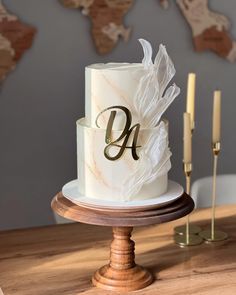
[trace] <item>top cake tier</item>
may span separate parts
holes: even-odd
[[[86,67],[85,82],[85,105],[86,125],[96,128],[96,118],[103,110],[109,108],[107,107],[122,106],[128,108],[132,115],[132,124],[140,123],[139,122],[138,116],[134,107],[133,99],[138,88],[139,83],[144,73],[144,68],[142,63],[108,63],[106,64],[93,64]],[[116,119],[113,126],[113,129],[120,130],[124,128],[125,120],[124,114],[118,110],[116,115]],[[110,112],[104,112],[98,118],[99,127],[104,129],[107,127],[107,123],[109,119]]]

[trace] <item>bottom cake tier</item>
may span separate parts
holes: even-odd
[[[170,152],[168,146],[168,132],[167,123],[161,122],[157,127],[150,129],[140,129],[137,145],[137,152],[139,159],[135,160],[132,155],[131,148],[125,148],[124,152],[120,158],[116,160],[110,160],[105,157],[104,153],[107,143],[105,142],[106,130],[97,128],[93,128],[86,126],[86,120],[84,118],[77,121],[77,160],[79,187],[80,193],[90,198],[94,198],[103,200],[126,201],[154,198],[159,196],[166,192],[168,181],[168,171],[171,167],[170,162]],[[112,146],[110,153],[116,154],[120,151],[120,146]],[[118,138],[123,131],[112,131],[112,138]],[[131,136],[126,146],[132,146],[132,138]]]

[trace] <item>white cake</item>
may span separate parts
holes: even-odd
[[[77,121],[77,145],[78,177],[80,193],[90,198],[105,200],[125,201],[143,199],[155,198],[166,192],[168,181],[168,172],[171,167],[170,160],[171,154],[168,145],[168,123],[161,120],[161,116],[169,105],[179,93],[179,89],[175,84],[166,89],[175,72],[174,67],[166,52],[165,47],[161,45],[154,63],[152,63],[152,50],[150,45],[146,40],[140,40],[144,50],[144,58],[142,62],[133,64],[123,63],[93,64],[86,68],[85,106],[86,104],[85,117]]]

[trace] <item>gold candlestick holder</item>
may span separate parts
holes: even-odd
[[[190,195],[191,179],[192,167],[192,163],[184,163],[183,167],[186,178],[186,193]],[[194,235],[199,234],[202,230],[199,226],[191,224],[189,224],[189,233],[190,235]],[[175,228],[174,229],[175,234],[182,235],[186,235],[186,231],[187,227],[185,225],[183,226],[179,226]],[[195,121],[192,121],[191,124],[191,136],[193,136],[193,134],[195,127]],[[189,218],[188,216],[187,218]]]
[[[186,220],[186,224],[183,226],[179,226],[175,228],[174,229],[175,235],[174,239],[175,243],[179,245],[181,247],[192,246],[201,244],[204,240],[198,235],[197,235],[201,230],[201,228],[197,226],[193,225],[190,225],[190,215],[187,215]],[[186,192],[189,196],[190,192],[191,182],[192,164],[190,163],[184,163],[184,171],[186,179]]]
[[[217,142],[212,144],[213,159],[213,172],[212,191],[212,209],[211,224],[211,228],[203,231],[199,234],[205,241],[210,243],[212,242],[216,242],[225,240],[228,238],[228,234],[222,231],[216,230],[215,227],[215,216],[216,196],[216,182],[217,170],[218,158],[220,151],[220,142]]]

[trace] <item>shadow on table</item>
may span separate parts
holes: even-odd
[[[216,228],[226,232],[230,237],[226,240],[221,242],[206,244],[206,243],[196,246],[181,248],[173,242],[174,234],[165,237],[170,239],[170,242],[164,246],[158,247],[158,237],[154,237],[157,241],[157,246],[155,249],[144,252],[137,255],[137,262],[141,264],[144,261],[143,265],[148,268],[151,272],[155,274],[157,279],[159,276],[159,272],[169,269],[169,275],[177,276],[181,274],[177,272],[181,272],[183,273],[188,270],[189,274],[189,269],[193,269],[193,272],[197,272],[204,268],[206,270],[207,267],[218,267],[221,265],[231,265],[232,263],[236,263],[236,256],[235,252],[236,246],[236,215],[232,215],[227,217],[216,219]],[[190,223],[198,225],[203,229],[209,228],[210,224],[210,219],[205,219],[201,221]],[[145,229],[143,227],[136,230],[137,235],[140,236]],[[183,225],[185,220],[183,218]]]
[[[9,285],[2,284],[6,290],[11,290],[10,281],[19,282],[17,286],[20,289],[25,287],[19,277],[33,278],[32,284],[34,285],[35,294],[40,295],[50,294],[51,288],[57,287],[57,294],[65,294],[90,293],[91,288],[91,278],[95,270],[109,261],[109,246],[112,235],[111,228],[103,227],[96,227],[85,225],[68,224],[67,225],[53,227],[51,231],[46,228],[39,231],[35,229],[15,232],[14,239],[11,235],[10,241],[4,241],[8,234],[2,234],[0,257],[0,263],[5,269],[5,273],[0,273],[0,277],[2,281],[9,282]],[[236,256],[235,252],[236,244],[236,215],[226,217],[217,219],[216,226],[229,234],[229,239],[223,243],[206,245],[208,244],[203,244],[199,246],[180,249],[177,245],[174,244],[173,237],[170,232],[171,222],[166,226],[167,230],[166,235],[164,231],[166,225],[163,225],[160,235],[156,234],[152,236],[153,230],[158,232],[158,226],[154,226],[150,230],[146,227],[135,228],[133,238],[136,242],[136,262],[150,269],[157,279],[168,278],[173,278],[209,271],[210,268],[219,268],[236,262]],[[147,251],[139,251],[142,249],[142,242],[146,236],[145,231],[148,232],[148,238],[151,242]],[[210,224],[210,220],[206,219],[196,223],[203,228]],[[22,245],[15,243],[19,241],[19,235],[22,235]],[[3,277],[9,273],[10,280]],[[94,251],[91,258],[91,247]],[[182,219],[184,224],[186,219]],[[98,291],[97,294],[103,294]],[[30,293],[23,293],[27,295]],[[42,284],[44,285],[43,291]]]

